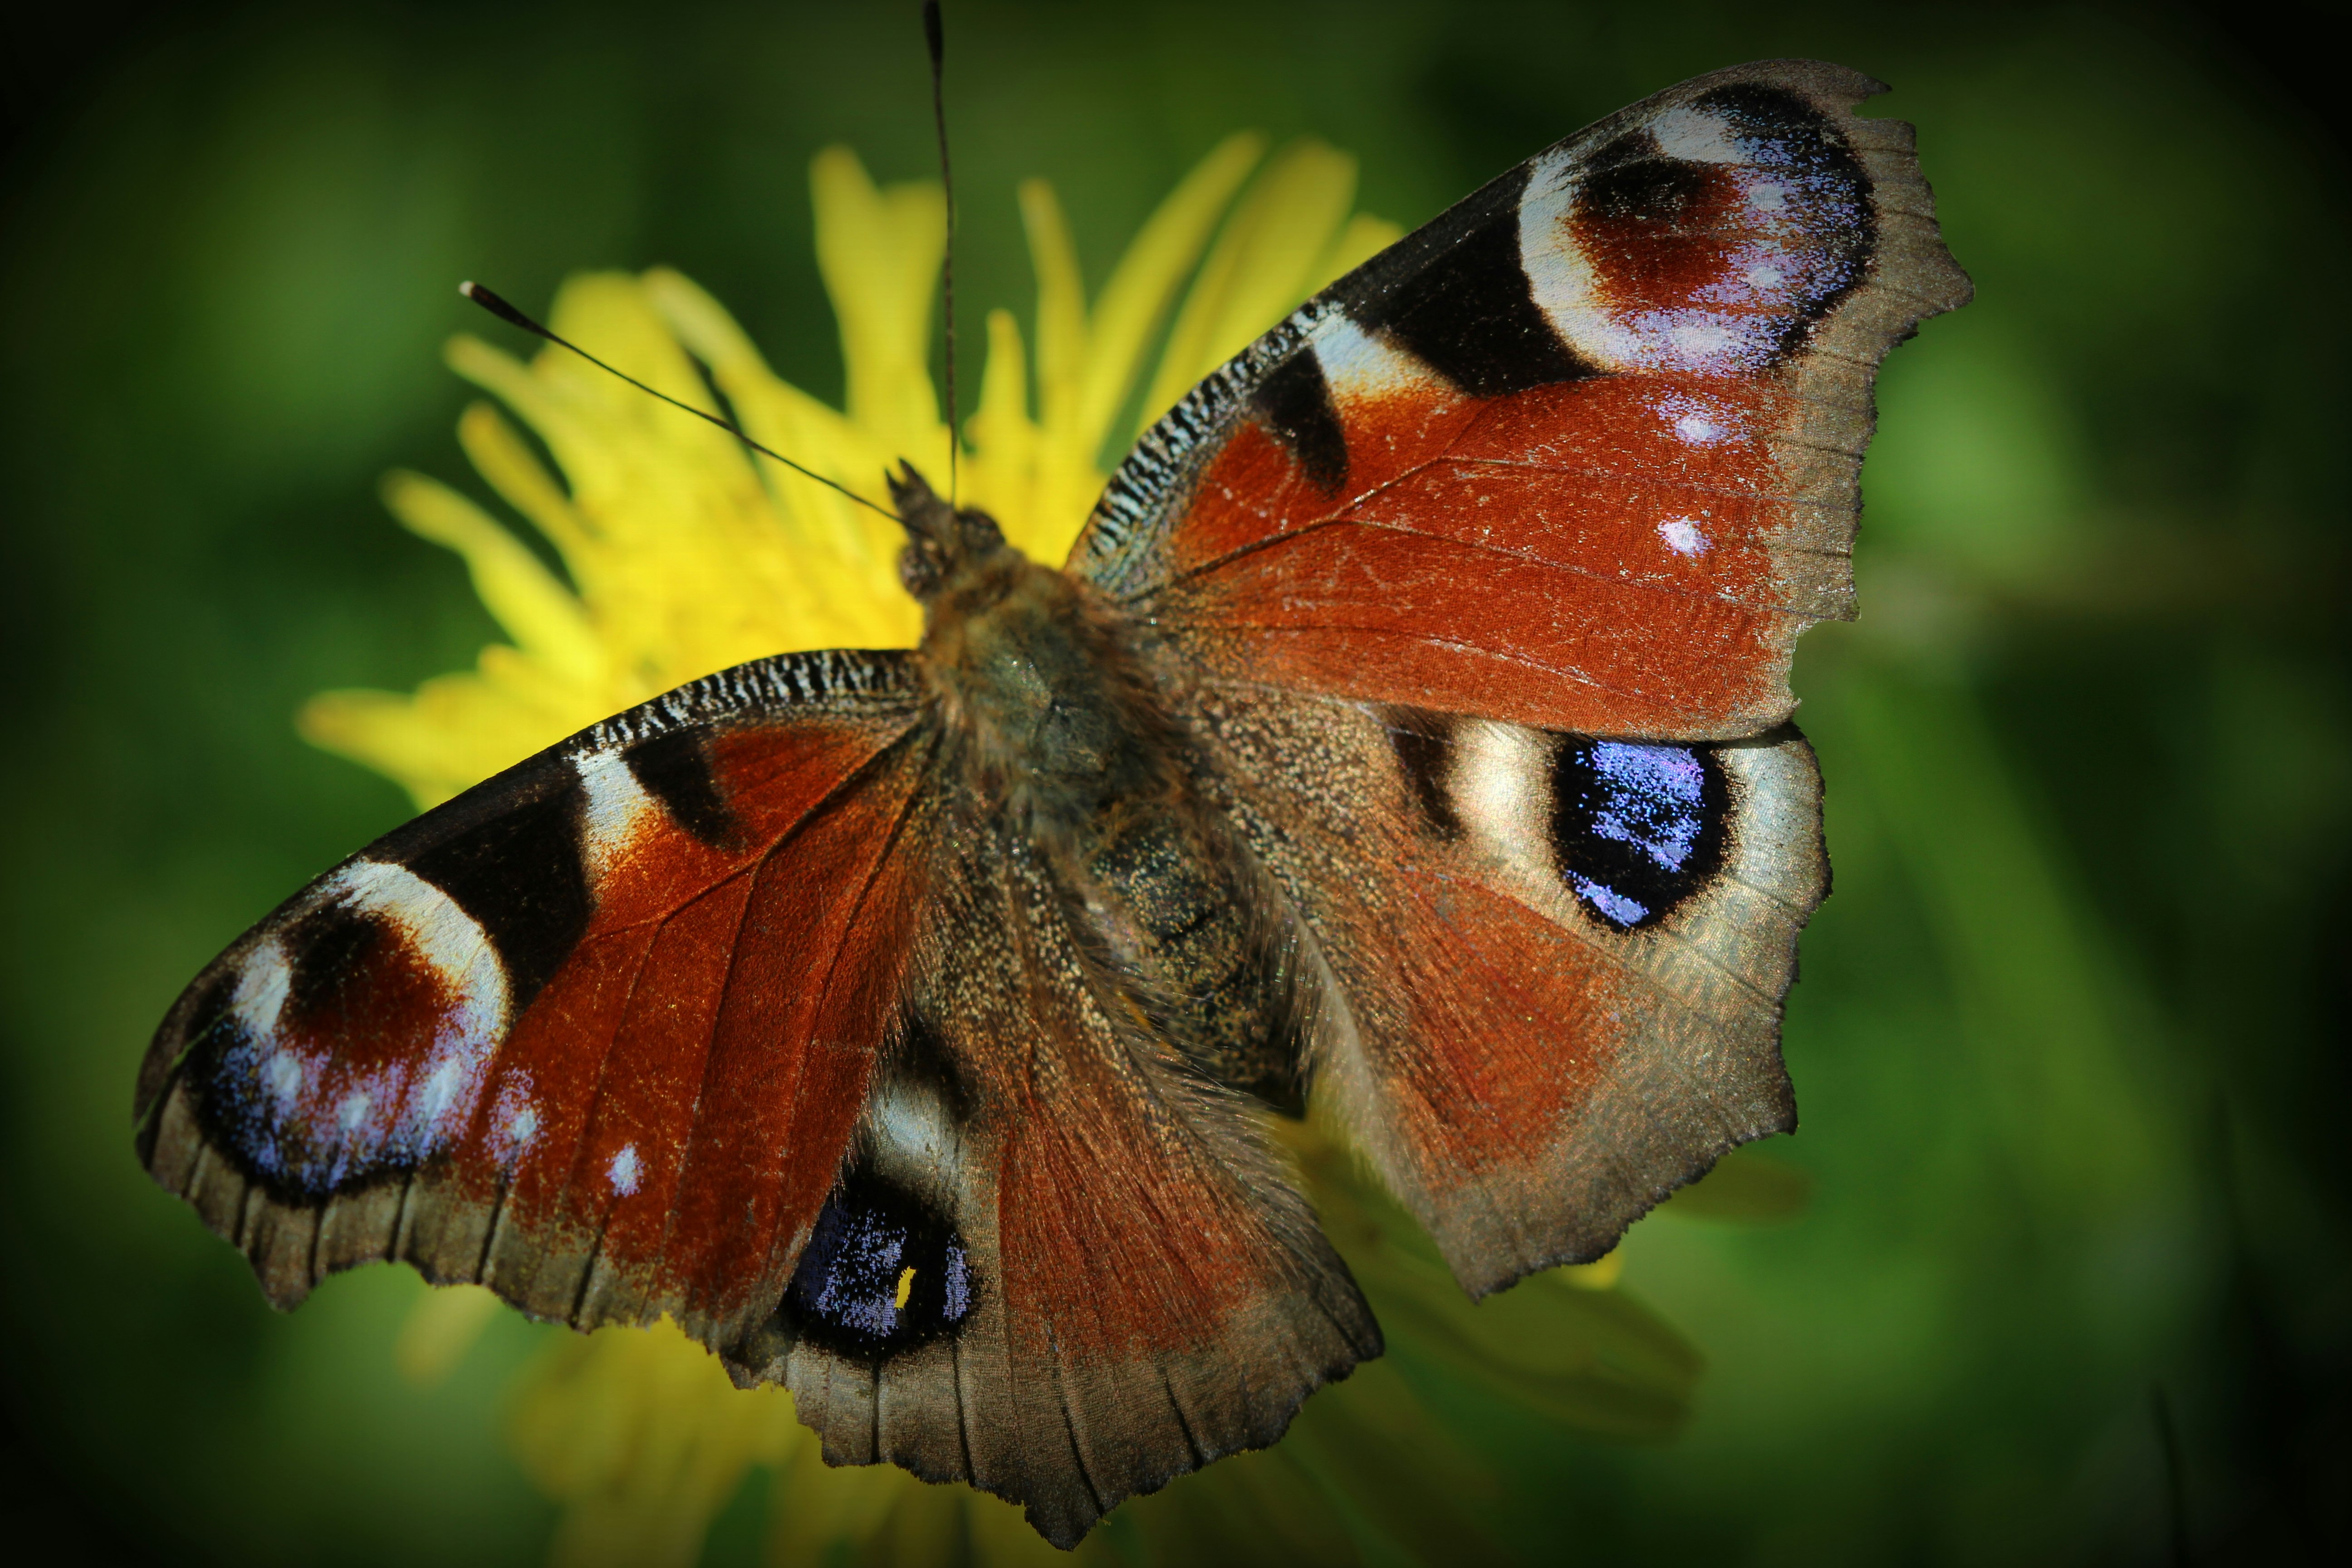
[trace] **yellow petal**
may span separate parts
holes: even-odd
[[[394,1362],[404,1378],[415,1386],[431,1388],[445,1381],[501,1307],[500,1298],[485,1287],[461,1284],[425,1289],[409,1310],[394,1342]]]
[[[1162,410],[1302,301],[1345,218],[1354,193],[1356,165],[1352,157],[1310,139],[1289,147],[1262,174],[1228,220],[1183,305],[1146,399],[1147,405]]]
[[[556,546],[574,577],[599,559],[591,537],[563,489],[548,472],[513,428],[489,404],[475,403],[460,417],[458,432],[461,447],[486,481]]]
[[[791,459],[881,506],[887,506],[879,478],[897,455],[855,423],[775,375],[730,315],[704,290],[674,270],[656,268],[646,276],[646,294],[688,350],[705,363],[750,434]],[[784,530],[794,577],[814,602],[801,618],[838,624],[832,642],[791,640],[772,650],[824,646],[903,647],[919,635],[919,612],[897,584],[894,562],[904,537],[896,522],[801,475],[763,461],[762,473]]]
[[[987,317],[987,353],[978,407],[969,424],[972,458],[966,467],[965,493],[971,503],[992,512],[1015,546],[1033,552],[1036,546],[1035,469],[1041,436],[1027,414],[1025,356],[1019,325],[1009,310],[992,310]]]
[[[604,661],[603,649],[579,602],[520,542],[467,499],[428,477],[397,471],[385,479],[385,504],[413,532],[461,554],[481,601],[518,645],[561,676],[585,684],[602,682]]]
[[[1566,1266],[1559,1269],[1559,1276],[1566,1282],[1579,1289],[1596,1290],[1613,1289],[1622,1279],[1624,1262],[1622,1248],[1613,1250],[1590,1264]]]
[[[926,184],[877,189],[854,153],[838,146],[818,153],[812,166],[819,268],[840,324],[851,420],[876,435],[895,453],[929,468],[945,467],[946,439],[928,368],[932,297],[945,245],[945,207],[939,187]]]
[[[777,1464],[814,1441],[791,1417],[791,1405],[781,1390],[737,1391],[713,1357],[664,1320],[650,1329],[606,1329],[562,1347],[533,1366],[518,1393],[509,1422],[511,1446],[536,1484],[563,1507],[549,1560],[559,1568],[688,1568],[698,1560],[711,1520],[733,1494],[751,1464]]]
[[[1037,407],[1039,423],[1050,430],[1069,426],[1075,420],[1084,388],[1088,347],[1085,300],[1077,259],[1066,220],[1050,184],[1033,178],[1020,184],[1017,194],[1037,283]]]
[[[321,692],[310,700],[297,716],[297,729],[307,742],[376,770],[406,788],[419,810],[426,810],[543,746],[508,702],[484,689],[471,674],[435,678],[413,695],[361,689]]]
[[[1104,458],[1098,448],[1139,374],[1142,349],[1173,302],[1176,291],[1200,258],[1217,220],[1265,152],[1265,139],[1253,132],[1228,136],[1198,164],[1152,214],[1119,261],[1095,308],[1090,323],[1085,393],[1079,409],[1076,437],[1091,458]],[[1144,420],[1156,419],[1163,408],[1152,405],[1144,411]]]

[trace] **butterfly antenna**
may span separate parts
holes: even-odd
[[[732,421],[681,401],[617,369],[547,328],[488,289],[469,280],[460,283],[459,291],[464,297],[509,323],[572,352],[587,362],[657,399],[730,432],[751,449],[896,522],[897,515],[824,475],[819,474],[755,440]]]
[[[950,507],[956,504],[960,440],[957,377],[957,334],[953,281],[956,211],[943,98],[943,27],[939,0],[924,0],[923,22],[931,73],[931,96],[946,209],[946,243],[942,267],[945,392],[948,416]]]

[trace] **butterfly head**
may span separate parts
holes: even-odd
[[[899,473],[887,477],[893,502],[908,539],[898,560],[900,583],[928,609],[981,580],[999,575],[1008,558],[1018,559],[992,518],[976,510],[958,509],[936,493],[913,466],[902,462]]]

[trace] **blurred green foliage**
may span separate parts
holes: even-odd
[[[2200,32],[2189,13],[2058,7],[1265,4],[1129,8],[973,0],[950,16],[966,309],[1028,300],[1013,184],[1053,178],[1095,279],[1153,202],[1223,132],[1316,133],[1362,156],[1363,205],[1410,225],[1562,132],[1687,74],[1760,55],[1820,54],[1899,84],[1876,110],[1916,121],[1951,243],[1980,294],[1890,362],[1859,560],[1864,617],[1807,638],[1797,678],[1827,778],[1836,893],[1808,934],[1786,1037],[1805,1128],[1772,1152],[1801,1173],[1676,1203],[1753,1218],[1812,1193],[1801,1219],[1768,1227],[1643,1224],[1626,1245],[1623,1353],[1671,1382],[1683,1334],[1706,1360],[1679,1439],[1631,1446],[1578,1435],[1486,1374],[1477,1343],[1420,1346],[1418,1394],[1477,1438],[1476,1550],[1540,1560],[1787,1563],[2272,1561],[2346,1533],[2352,1302],[2344,1115],[2352,721],[2347,645],[2345,206],[2342,149],[2260,83],[2264,34]],[[289,716],[320,688],[403,685],[467,662],[493,632],[455,563],[404,536],[376,507],[375,477],[398,464],[467,481],[450,431],[466,394],[437,361],[468,275],[531,304],[576,268],[673,262],[730,303],[787,377],[830,395],[840,380],[811,253],[805,165],[819,145],[848,142],[887,179],[930,170],[915,7],[409,4],[315,12],[266,5],[107,14],[44,81],[37,51],[10,67],[30,114],[5,171],[5,567],[0,577],[11,764],[0,773],[0,1209],[7,1518],[47,1562],[531,1563],[552,1515],[500,1443],[501,1389],[548,1334],[502,1313],[451,1378],[422,1390],[396,1372],[394,1342],[419,1286],[391,1268],[342,1277],[290,1319],[266,1312],[238,1258],[143,1181],[129,1152],[130,1078],[155,1019],[194,970],[288,890],[404,814],[394,787],[298,743]],[[754,1560],[759,1523],[728,1511],[710,1559]],[[1433,1554],[1428,1531],[1393,1520],[1374,1555]]]

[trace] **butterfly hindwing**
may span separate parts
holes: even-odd
[[[1313,1099],[1334,1109],[1376,1171],[1429,1228],[1465,1289],[1482,1295],[1543,1267],[1600,1257],[1633,1218],[1738,1142],[1794,1127],[1793,1102],[1777,1044],[1780,1001],[1793,975],[1797,931],[1827,889],[1811,752],[1791,729],[1727,745],[1637,744],[1249,688],[1213,688],[1203,695],[1200,722],[1219,748],[1235,818],[1298,910],[1343,1009],[1335,1009],[1315,1050]]]
[[[1024,1503],[1042,1534],[1068,1547],[1116,1503],[1233,1451],[1274,1442],[1309,1392],[1381,1350],[1379,1329],[1243,1097],[1209,1080],[1132,1011],[1129,978],[1102,965],[1062,883],[1021,835],[971,802],[942,847],[934,904],[902,1025],[861,1120],[851,1167],[768,1332],[740,1352],[744,1375],[786,1382],[833,1463],[896,1462],[930,1479],[960,1479]]]
[[[1756,733],[1788,718],[1787,665],[1796,635],[1815,621],[1851,615],[1849,553],[1875,363],[1922,317],[1962,303],[1969,286],[1942,247],[1905,125],[1851,113],[1879,84],[1837,67],[1784,60],[1741,67],[1673,88],[1538,154],[1330,287],[1202,384],[1144,437],[1108,486],[1069,565],[1157,627],[1189,662],[1234,679],[1593,733],[1709,739]]]
[[[716,1343],[765,1315],[831,1186],[890,1021],[922,890],[922,865],[908,851],[927,761],[912,662],[904,653],[783,656],[706,679],[593,728],[422,816],[315,883],[255,928],[192,984],[152,1044],[140,1087],[141,1152],[152,1173],[248,1254],[272,1301],[291,1306],[328,1272],[378,1258],[406,1258],[435,1280],[480,1280],[533,1313],[578,1324],[646,1321],[665,1310]]]

